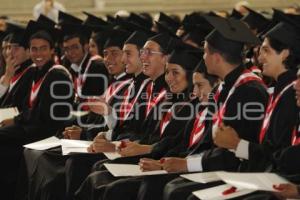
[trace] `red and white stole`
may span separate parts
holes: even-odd
[[[260,77],[259,77],[253,73],[248,70],[244,70],[244,71],[239,77],[234,84],[230,90],[224,102],[220,107],[213,117],[213,123],[212,134],[214,135],[215,132],[222,122],[228,101],[237,88],[242,85],[248,82],[253,81],[255,80],[260,82],[263,83]],[[222,87],[221,85],[220,87]]]
[[[127,85],[130,84],[133,79],[131,79],[133,78],[122,81],[117,81],[111,84],[110,85],[105,92],[104,96],[105,98],[105,100],[107,103],[111,103],[110,102],[115,95],[122,89]]]
[[[148,100],[146,110],[146,118],[152,109],[154,107],[162,100],[164,99],[167,92],[166,89],[163,88],[156,96],[152,98],[153,94],[153,89],[154,85],[152,81],[147,87],[147,96]]]
[[[29,107],[32,108],[34,103],[35,103],[36,99],[42,84],[46,77],[49,73],[50,72],[55,69],[60,69],[65,71],[68,75],[71,81],[72,79],[72,77],[68,70],[63,66],[61,65],[55,65],[51,67],[44,76],[40,78],[37,82],[33,81],[30,94],[29,101]]]
[[[261,68],[260,70],[257,66],[253,66],[249,68],[250,71],[256,74],[261,74],[262,73]]]
[[[124,99],[121,105],[119,115],[119,119],[120,123],[121,123],[126,120],[132,111],[133,108],[135,104],[139,98],[143,90],[150,81],[151,81],[149,77],[142,82],[142,83],[137,93],[135,94],[133,94],[133,89],[134,91],[135,84],[133,80],[127,89],[124,93]],[[132,95],[136,95],[135,96],[130,102]]]
[[[266,133],[268,129],[270,124],[270,120],[274,110],[276,108],[277,104],[284,93],[295,84],[295,81],[293,81],[293,82],[284,87],[284,89],[277,95],[275,99],[273,94],[271,94],[266,111],[262,126],[260,131],[259,138],[259,142],[262,143]]]
[[[78,94],[80,97],[82,93],[82,87],[84,84],[88,75],[88,71],[91,65],[92,61],[98,60],[102,58],[98,55],[94,55],[96,56],[92,56],[89,60],[86,66],[85,70],[83,74],[80,73],[80,69],[78,75],[79,76],[75,79],[75,83],[73,84],[77,87],[75,89],[77,94]]]
[[[197,114],[196,118],[194,122],[192,131],[190,135],[189,146],[190,147],[197,143],[202,138],[205,128],[205,120],[208,110],[207,106],[206,108],[205,108]]]
[[[23,71],[19,73],[14,75],[11,80],[10,83],[9,87],[8,92],[10,92],[18,82],[29,69],[33,67],[31,64],[30,66],[29,66],[23,70]]]
[[[299,135],[300,131],[300,125],[296,126],[298,127],[295,127],[293,131],[291,144],[292,146],[297,145],[299,145],[300,143],[300,133]]]

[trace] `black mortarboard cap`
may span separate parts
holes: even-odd
[[[106,19],[108,20],[105,20],[109,23],[114,24],[115,22],[115,18],[114,17],[110,15],[106,15]]]
[[[76,34],[80,35],[88,39],[90,38],[91,34],[91,29],[86,26],[82,25],[83,24],[79,24],[64,23],[61,27],[61,32],[63,37],[70,36]]]
[[[264,36],[265,37],[271,38],[276,40],[286,45],[291,48],[291,49],[298,58],[300,58],[300,39],[299,35],[300,31],[294,26],[288,23],[284,22],[280,22],[266,33]]]
[[[9,43],[10,41],[10,43],[14,43],[18,44],[22,46],[24,46],[22,40],[23,42],[23,39],[25,31],[25,26],[22,25],[17,23],[11,22],[7,22],[7,26],[8,26],[10,30],[9,31],[11,36],[10,37]]]
[[[46,16],[42,14],[41,13],[36,21],[39,23],[46,25],[50,27],[53,27],[54,28],[56,24],[55,21],[52,20]]]
[[[240,21],[235,19],[229,19],[218,17],[205,16],[209,23],[213,25],[215,29],[205,38],[208,43],[213,47],[223,52],[229,52],[233,54],[241,54],[242,50],[243,50],[244,44],[258,44],[260,43],[259,39],[255,36],[247,26],[247,25]]]
[[[243,15],[235,9],[233,9],[229,17],[231,18],[238,19],[238,20],[244,17],[243,16]]]
[[[141,26],[145,27],[145,28],[150,30],[152,28],[153,24],[153,22],[137,14],[133,13],[131,13],[128,20],[131,22],[132,22]]]
[[[148,35],[143,32],[139,31],[134,31],[136,32],[133,32],[125,42],[124,44],[133,44],[139,47],[139,48],[143,47],[143,46],[147,40],[148,39]]]
[[[179,23],[173,19],[169,16],[162,12],[161,11],[159,17],[158,22],[159,22],[167,27],[171,27],[169,28],[173,30],[173,32],[176,32],[179,27],[180,27],[180,23]]]
[[[60,20],[58,20],[60,25],[65,23],[74,24],[82,24],[83,22],[82,20],[72,15],[62,11],[59,11],[59,15],[58,19]]]
[[[191,46],[186,48],[182,48],[182,46],[177,46],[172,52],[168,60],[169,63],[177,64],[181,66],[185,69],[189,71],[194,71],[195,68],[201,59],[203,54],[203,52],[198,49],[192,48]]]
[[[98,17],[90,13],[83,11],[84,14],[88,16],[87,17],[83,23],[83,25],[92,26],[99,26],[97,25],[104,26],[109,25],[109,23]]]
[[[160,45],[161,49],[165,52],[163,53],[169,54],[178,43],[180,41],[179,38],[176,38],[166,33],[161,33],[149,38],[148,37],[148,41],[153,41]]]
[[[258,34],[259,33],[263,31],[270,23],[271,21],[269,20],[261,14],[251,9],[246,7],[247,10],[249,11],[247,15],[242,18],[241,20],[248,24],[251,29],[257,29]]]
[[[124,30],[118,29],[119,30],[113,29],[108,31],[107,30],[106,34],[109,35],[104,45],[104,49],[109,47],[116,46],[120,48],[121,50],[123,47],[124,43],[128,37],[129,37],[130,33]]]
[[[106,42],[109,36],[109,31],[108,30],[104,31],[95,33],[92,37],[97,45],[99,47],[101,48],[99,49],[103,49],[104,45]]]
[[[195,13],[189,14],[191,15],[186,15],[183,20],[182,23],[184,30],[188,32],[193,30],[198,27],[201,26],[202,29],[211,30],[213,29],[213,26],[209,23],[208,22],[203,16],[203,14],[194,12]]]
[[[115,24],[119,26],[123,29],[129,32],[133,33],[135,31],[141,31],[146,33],[150,35],[154,35],[155,33],[148,29],[143,26],[140,25],[133,22],[130,22],[118,16],[117,16],[115,20]]]
[[[203,59],[202,58],[195,68],[194,72],[197,72],[207,74],[207,69],[205,63]]]
[[[193,29],[191,28],[189,29],[191,29],[183,38],[183,40],[188,40],[188,39],[193,41],[194,42],[199,46],[201,46],[203,41],[204,41],[206,36],[212,31],[212,28],[210,29],[207,27],[200,25],[194,25]],[[212,25],[208,26],[211,27],[211,26]]]
[[[28,47],[31,36],[40,31],[44,31],[48,33],[51,38],[52,41],[55,42],[60,38],[60,32],[58,29],[49,27],[32,20],[30,20],[25,30],[23,40],[23,46]]]
[[[171,27],[167,25],[162,22],[155,22],[158,32],[159,33],[166,33],[175,37],[176,37],[177,28],[176,30]]]

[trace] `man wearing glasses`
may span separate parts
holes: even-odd
[[[105,66],[101,61],[101,57],[99,55],[91,56],[88,52],[88,41],[90,33],[89,31],[82,31],[87,29],[85,26],[78,24],[62,24],[63,40],[63,48],[64,54],[67,60],[71,63],[70,67],[70,71],[71,71],[76,93],[77,94],[76,103],[86,102],[84,101],[89,97],[102,95],[106,88],[108,84],[108,72]],[[85,109],[85,107],[79,105],[79,109]]]

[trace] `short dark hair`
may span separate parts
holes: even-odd
[[[49,33],[43,30],[39,31],[33,34],[30,38],[29,42],[30,44],[31,40],[36,39],[41,39],[46,40],[49,44],[51,49],[53,49],[55,47],[55,43],[53,39]]]
[[[78,33],[74,33],[74,34],[64,36],[63,41],[64,42],[65,42],[74,38],[77,38],[78,36],[80,44],[83,46],[88,43],[88,38],[84,36],[83,35]]]
[[[288,49],[290,53],[289,52],[289,56],[283,61],[284,66],[288,69],[297,71],[297,65],[299,65],[300,63],[300,59],[296,57],[295,52],[294,52],[292,47],[288,46],[287,44],[283,44],[283,43],[273,38],[267,37],[267,38],[269,41],[271,47],[275,50],[277,54],[281,53],[284,49]]]
[[[208,49],[210,53],[219,53],[225,60],[227,62],[231,64],[241,64],[243,60],[243,54],[241,51],[241,54],[237,55],[238,54],[234,54],[229,51],[227,52],[219,50],[209,43],[207,41],[208,47]]]

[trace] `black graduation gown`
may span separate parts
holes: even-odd
[[[32,63],[32,61],[30,60],[26,60],[26,61],[22,63],[18,69],[16,70],[15,75],[19,75],[22,74],[19,80],[18,81],[11,90],[6,92],[6,93],[0,100],[0,108],[17,107],[20,113],[23,109],[23,103],[26,97],[30,91],[32,85],[31,85],[33,77],[33,68],[31,67]]]
[[[77,95],[77,97],[75,107],[77,107],[81,102],[85,102],[85,100],[89,97],[102,95],[106,89],[106,88],[110,83],[109,73],[108,72],[104,64],[101,60],[96,59],[91,61],[89,60],[93,57],[89,54],[87,54],[82,62],[82,64],[78,70],[80,71],[76,71],[71,67],[71,63],[64,57],[63,62],[71,74]],[[81,84],[81,95],[77,89],[77,81],[80,75],[80,77],[85,77],[85,79]],[[88,66],[89,62],[91,64]]]
[[[112,133],[112,140],[118,140],[126,138],[129,138],[130,140],[134,140],[138,139],[138,135],[137,137],[136,134],[141,128],[140,127],[145,119],[147,98],[143,98],[142,95],[146,93],[147,87],[150,83],[150,81],[146,84],[139,95],[140,96],[137,96],[140,89],[142,85],[147,78],[147,76],[142,73],[141,72],[138,76],[133,78],[134,84],[134,86],[130,95],[129,102],[133,102],[135,98],[137,98],[131,112],[126,120],[124,120],[121,122],[118,120],[116,125]],[[120,114],[118,111],[117,113],[118,117]]]
[[[264,107],[267,103],[268,95],[263,85],[256,81],[251,81],[239,86],[228,100],[223,120],[223,123],[232,127],[239,133],[240,137],[252,141],[257,141],[257,132],[259,131],[262,120],[246,120],[242,115],[240,119],[230,118],[237,115],[235,113],[239,113],[237,105],[242,106],[250,102],[260,102]],[[241,162],[235,156],[235,155],[227,150],[215,147],[212,141],[212,123],[210,119],[206,123],[207,129],[206,129],[204,138],[194,147],[190,149],[189,155],[196,154],[203,152],[202,165],[204,171],[223,170],[237,170]],[[201,189],[203,185],[190,182],[181,178],[175,179],[178,176],[170,175],[163,175],[165,176],[146,177],[141,187],[145,192],[149,188],[155,188],[158,194],[162,194],[164,186],[170,180],[174,179],[175,180],[166,185],[165,189],[164,198],[169,199],[182,199],[187,197],[192,190]],[[218,99],[217,106],[224,102],[231,88],[240,75],[241,75],[245,68],[241,66],[239,66],[231,72],[225,77],[223,88]],[[146,199],[150,199],[150,193],[145,193],[147,194],[139,195]],[[253,113],[252,117],[260,116],[264,113]],[[156,181],[162,184],[155,185]],[[156,197],[162,199],[162,195]],[[225,120],[229,118],[233,120]],[[142,194],[144,192],[140,190]]]
[[[87,77],[82,87],[82,95],[87,96],[98,96],[103,94],[106,89],[105,85],[106,86],[108,86],[109,82],[109,75],[107,70],[103,62],[99,60],[93,60],[90,65],[86,73]],[[86,69],[88,63],[91,58],[90,54],[88,54],[82,65],[82,69],[80,73],[83,74]],[[98,78],[97,74],[98,75],[100,76]]]
[[[139,199],[143,199],[147,198],[147,196],[151,199],[155,199],[159,197],[160,193],[156,191],[157,187],[162,186],[160,181],[155,181],[156,186],[154,187],[142,187],[146,185],[140,186],[144,178],[140,177],[127,178],[123,178],[115,180],[117,178],[111,176],[108,172],[100,172],[93,175],[94,176],[98,175],[98,180],[94,180],[92,188],[98,188],[93,190],[94,197],[95,196],[103,197],[98,199],[107,199],[105,200],[114,199],[135,199],[139,193]],[[161,157],[174,156],[179,155],[182,151],[187,149],[189,145],[190,137],[190,130],[185,135],[184,132],[185,128],[188,121],[194,122],[195,112],[195,106],[198,102],[198,99],[191,102],[188,106],[184,106],[176,115],[180,118],[186,116],[185,120],[172,119],[166,129],[165,137],[161,138],[161,140],[155,144],[153,149],[150,155],[145,155],[141,157],[149,157],[155,159],[160,159]],[[105,181],[106,185],[101,187],[99,183],[103,183],[102,179],[106,180]],[[168,178],[171,179],[178,176],[176,175],[169,175]],[[147,195],[144,194],[146,188],[147,188]],[[201,111],[204,107],[200,106]],[[112,181],[107,181],[110,179]],[[151,179],[154,180],[155,178]]]
[[[23,193],[28,193],[28,199],[66,199],[65,191],[66,191],[66,177],[65,173],[70,169],[72,176],[74,170],[76,178],[79,176],[79,179],[84,179],[85,177],[80,178],[80,174],[83,176],[90,171],[91,165],[104,156],[101,154],[91,154],[63,156],[61,154],[61,148],[50,149],[52,150],[41,151],[25,149],[24,154],[26,165],[28,169],[27,174],[29,178],[29,182],[28,191],[23,191]],[[90,125],[89,127],[83,128],[83,131],[81,135],[81,139],[87,140],[91,140],[101,131],[106,131],[107,127],[99,126],[105,123],[103,116],[98,115],[94,113],[90,112],[86,118],[81,120]],[[69,162],[68,160],[74,158],[72,157],[78,158],[80,165],[68,167],[64,166]],[[117,81],[124,81],[131,77],[130,76],[125,74]],[[111,98],[110,105],[114,104],[119,100],[115,98]],[[123,94],[126,86],[117,93],[118,97]],[[67,180],[67,188],[69,187],[69,183]],[[98,127],[93,127],[94,124]],[[59,135],[62,133],[60,131]],[[73,181],[76,183],[78,181]]]
[[[4,195],[12,195],[7,192],[15,190],[15,185],[16,177],[23,148],[22,145],[54,135],[57,130],[62,127],[65,121],[62,118],[66,119],[69,115],[69,106],[52,106],[57,103],[62,104],[60,103],[72,105],[74,96],[73,89],[68,86],[72,85],[68,75],[64,70],[55,68],[55,69],[48,71],[54,64],[51,60],[40,69],[35,68],[35,81],[40,80],[45,76],[32,107],[27,106],[18,116],[14,118],[15,124],[10,126],[0,128],[0,141],[2,150],[0,155],[2,159],[7,161],[1,165],[2,180],[8,188],[7,190],[3,190]],[[67,82],[70,84],[60,84],[59,87],[52,84],[57,81]],[[25,105],[28,105],[30,92],[26,100]],[[14,199],[10,196],[6,199]],[[61,97],[56,99],[55,95]]]
[[[274,152],[289,146],[291,142],[293,130],[297,126],[298,108],[296,104],[295,94],[295,90],[291,86],[282,96],[273,112],[270,120],[270,124],[268,129],[261,145],[256,142],[251,142],[249,145],[249,161],[242,164],[246,164],[241,167],[242,172],[245,170],[250,171],[263,171],[267,170],[272,163],[272,156]],[[287,71],[280,75],[274,89],[274,95],[275,97],[279,94],[282,89],[296,79],[294,72]]]

